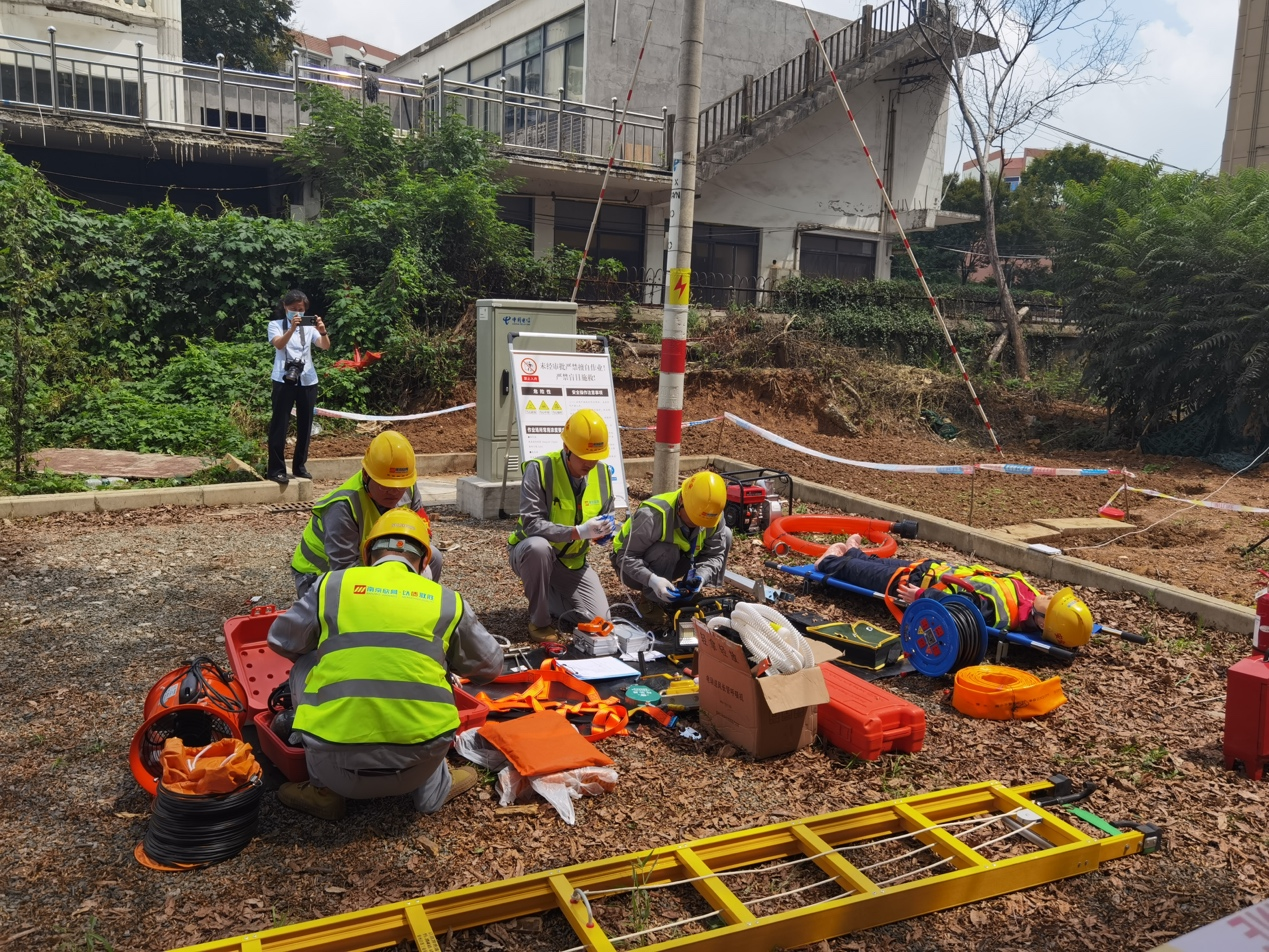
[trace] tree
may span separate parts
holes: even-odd
[[[918,233],[911,236],[911,243],[923,273],[933,282],[965,284],[981,264],[985,263],[982,229],[982,192],[975,179],[962,179],[955,173],[946,173],[944,179],[940,210],[966,213],[978,216],[979,220],[939,228],[935,231]],[[893,253],[892,277],[914,279],[915,275],[906,252],[899,248]]]
[[[997,237],[997,188],[990,158],[994,146],[1003,152],[1006,139],[1016,139],[1053,115],[1065,103],[1090,86],[1130,81],[1141,60],[1129,61],[1129,51],[1136,32],[1115,9],[1113,0],[922,0],[915,24],[927,53],[948,77],[953,100],[980,173],[985,251],[998,283],[1001,311],[1012,337],[1018,376],[1029,379],[1027,351]],[[1054,59],[1044,58],[1052,50]]]
[[[294,13],[295,0],[185,0],[182,4],[183,55],[187,61],[215,65],[217,53],[224,53],[226,67],[257,72],[279,73],[283,69],[291,48],[291,33],[287,25]]]

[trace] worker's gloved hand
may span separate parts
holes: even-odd
[[[589,520],[577,527],[579,538],[585,540],[598,540],[613,533],[615,524],[613,518],[609,515],[600,515]]]
[[[681,594],[698,594],[701,590],[703,586],[703,578],[693,570],[679,583],[678,589]]]
[[[651,591],[659,601],[667,603],[678,598],[679,594],[678,588],[669,580],[659,576],[654,576],[649,583],[649,587]]]

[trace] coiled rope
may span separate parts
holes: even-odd
[[[255,778],[231,793],[215,795],[187,795],[173,792],[160,783],[143,846],[146,855],[156,862],[171,866],[206,866],[231,858],[243,850],[257,831],[264,787],[261,779]]]

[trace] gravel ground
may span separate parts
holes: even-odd
[[[1128,596],[1085,593],[1097,614],[1151,635],[1151,645],[1139,647],[1098,637],[1073,666],[1061,670],[1024,651],[1009,661],[1043,676],[1060,672],[1070,702],[1043,720],[1000,723],[969,720],[949,708],[943,683],[916,676],[886,681],[884,686],[926,709],[929,730],[924,751],[863,763],[821,745],[759,763],[714,737],[695,743],[649,727],[603,744],[622,775],[615,794],[579,803],[577,827],[566,827],[552,813],[500,814],[488,788],[463,796],[431,818],[415,815],[404,799],[353,804],[344,824],[316,823],[265,798],[259,835],[240,856],[210,869],[170,875],[140,868],[131,852],[144,833],[150,803],[127,771],[127,751],[147,690],[159,676],[199,652],[224,660],[222,625],[254,596],[285,606],[292,592],[286,566],[306,515],[249,507],[60,516],[5,525],[0,550],[0,692],[18,700],[0,712],[0,831],[8,851],[0,909],[0,942],[15,948],[163,949],[693,838],[981,780],[1029,782],[1059,771],[1103,786],[1089,806],[1101,815],[1163,823],[1170,841],[1165,853],[1113,861],[1096,873],[830,942],[828,949],[1146,949],[1265,896],[1269,855],[1262,787],[1221,767],[1224,670],[1245,652],[1246,635],[1196,630],[1192,621]],[[446,581],[459,588],[492,631],[515,636],[527,623],[524,601],[505,561],[506,523],[480,523],[444,507],[433,512],[437,538],[447,547]],[[559,949],[568,945],[549,916],[538,933],[495,926],[446,945],[455,949]],[[795,604],[835,617],[890,622],[870,605],[805,595]],[[763,550],[743,538],[737,542],[732,567],[751,576],[763,573]],[[617,587],[604,559],[594,559],[612,592]]]

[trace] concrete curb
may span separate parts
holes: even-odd
[[[1203,625],[1234,633],[1250,633],[1257,617],[1251,609],[1173,585],[1153,580],[1128,572],[1064,555],[1053,556],[1005,539],[987,530],[975,529],[919,511],[905,509],[866,497],[794,477],[794,496],[801,501],[833,507],[873,518],[895,521],[907,518],[917,519],[920,524],[919,538],[951,546],[973,557],[981,557],[1012,569],[1074,585],[1086,586],[1109,592],[1130,591],[1152,600],[1161,607],[1195,616]],[[712,457],[712,464],[723,470],[756,468],[752,464],[720,456]]]
[[[292,480],[284,487],[265,481],[260,482],[154,489],[118,490],[78,493],[46,494],[12,497],[0,497],[0,519],[32,518],[66,512],[96,512],[119,511],[160,506],[204,506],[294,503],[313,499],[312,481],[308,480]]]

